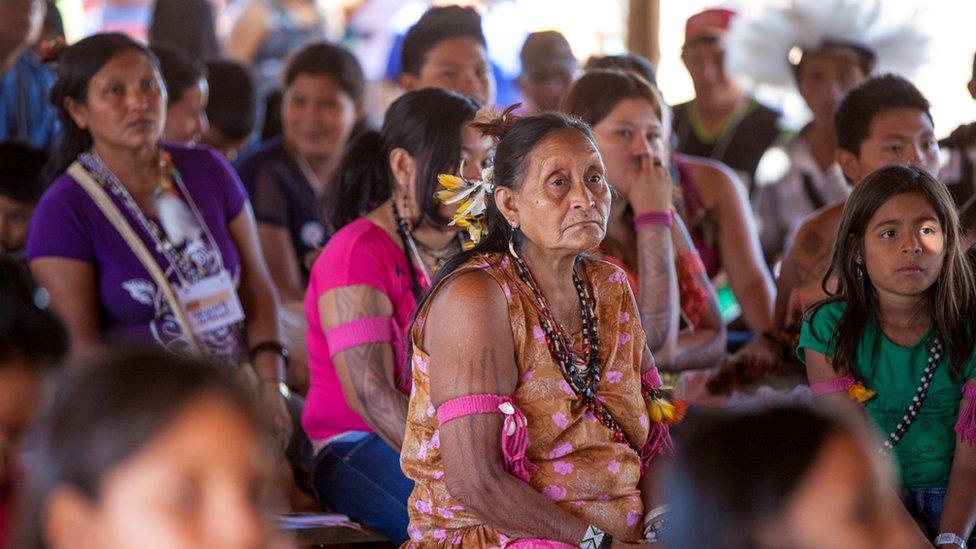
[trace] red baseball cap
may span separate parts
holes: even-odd
[[[707,38],[719,38],[725,35],[729,30],[731,21],[737,14],[735,11],[723,8],[711,8],[698,13],[692,16],[687,20],[685,30],[685,43],[686,45],[694,41]]]

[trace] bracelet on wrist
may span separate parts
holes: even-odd
[[[607,533],[593,525],[588,525],[583,538],[579,544],[580,549],[608,549],[612,546],[613,538],[611,534]]]
[[[950,544],[955,545],[963,549],[967,549],[968,546],[966,541],[955,533],[941,533],[934,539],[934,545]]]
[[[259,354],[267,352],[276,354],[282,358],[287,365],[289,358],[289,353],[287,348],[279,342],[271,340],[267,340],[259,343],[251,347],[249,351],[249,358],[253,361]]]
[[[643,227],[651,225],[661,225],[671,227],[674,225],[674,213],[670,210],[663,211],[651,211],[635,215],[634,218],[634,225],[636,231]]]
[[[643,532],[645,540],[656,542],[662,540],[665,536],[668,530],[668,505],[662,505],[651,510],[644,516],[643,523],[644,528]]]
[[[251,347],[249,351],[249,357],[252,367],[254,367],[257,355],[264,353],[273,353],[279,356],[282,360],[284,367],[279,364],[276,368],[277,371],[268,377],[261,377],[263,374],[255,369],[255,372],[261,380],[272,379],[275,381],[281,381],[284,377],[289,360],[289,353],[286,347],[277,341],[269,340],[257,344]]]

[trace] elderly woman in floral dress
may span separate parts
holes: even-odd
[[[454,222],[467,228],[477,245],[443,265],[428,299],[420,305],[413,329],[413,385],[401,462],[405,473],[416,482],[409,504],[411,541],[405,547],[624,547],[661,536],[665,517],[652,488],[654,469],[671,447],[667,424],[675,409],[665,398],[625,274],[613,265],[586,257],[604,238],[611,198],[604,167],[588,125],[577,119],[551,113],[513,121],[506,113],[483,128],[499,138],[493,166],[479,182],[441,176],[446,188],[438,198],[461,204]]]

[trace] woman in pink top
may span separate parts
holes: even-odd
[[[350,145],[325,196],[333,201],[326,206],[326,219],[337,230],[314,265],[305,299],[311,383],[303,414],[303,425],[316,453],[313,469],[315,489],[319,505],[345,514],[377,530],[398,544],[406,539],[407,516],[406,505],[413,483],[400,471],[399,454],[404,435],[411,381],[406,336],[417,302],[441,260],[462,249],[457,227],[448,226],[452,207],[440,211],[435,196],[438,173],[455,173],[464,165],[465,177],[478,177],[491,142],[467,125],[476,115],[477,105],[466,97],[434,88],[406,93],[389,107],[381,132],[365,132]]]

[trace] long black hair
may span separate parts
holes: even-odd
[[[132,50],[142,53],[158,71],[159,67],[156,57],[147,47],[121,33],[99,33],[86,38],[65,49],[58,61],[57,78],[50,92],[50,101],[58,111],[61,127],[61,133],[56,151],[45,170],[46,179],[50,180],[64,172],[76,159],[79,154],[90,149],[93,143],[90,133],[79,127],[68,113],[65,104],[66,99],[70,98],[79,104],[84,104],[87,98],[89,82],[109,61],[122,52]]]
[[[922,197],[935,211],[945,237],[945,256],[936,282],[927,290],[928,308],[931,320],[948,352],[950,372],[953,379],[961,379],[963,368],[973,352],[973,324],[976,317],[976,281],[971,260],[962,248],[959,223],[953,200],[945,185],[919,167],[904,165],[892,165],[873,172],[855,186],[844,207],[842,218],[833,249],[832,261],[822,283],[824,291],[832,297],[825,302],[843,302],[847,305],[835,328],[832,340],[836,345],[833,360],[834,370],[840,372],[845,366],[854,378],[862,380],[864,369],[871,365],[857,363],[857,350],[866,326],[871,322],[879,327],[876,336],[880,333],[880,310],[876,291],[865,270],[857,261],[864,256],[864,238],[870,219],[885,202],[898,194],[915,194]],[[830,292],[829,284],[836,277],[837,291]],[[816,315],[820,309],[819,305],[811,309],[810,316]]]
[[[807,408],[795,407],[770,409],[731,414],[726,413],[692,423],[677,436],[678,453],[665,479],[665,497],[670,509],[669,547],[701,547],[720,546],[727,549],[753,549],[764,547],[756,532],[777,518],[808,473],[832,436],[842,432],[855,436],[844,424]]]
[[[389,106],[380,132],[368,131],[356,137],[348,146],[324,193],[324,219],[336,231],[391,198],[394,182],[389,163],[390,152],[397,148],[404,149],[417,163],[419,171],[415,187],[417,204],[421,205],[423,219],[445,226],[449,222],[438,213],[439,204],[434,197],[438,173],[456,173],[461,157],[461,130],[464,124],[472,120],[479,107],[474,101],[456,93],[434,88],[429,88],[405,93]]]
[[[18,511],[20,519],[14,546],[23,549],[39,549],[47,547],[43,530],[45,507],[54,490],[68,485],[90,500],[97,503],[101,485],[106,476],[137,453],[168,428],[191,403],[204,396],[214,396],[228,403],[240,412],[258,436],[267,428],[252,395],[233,374],[212,365],[167,354],[159,349],[144,349],[102,358],[99,362],[79,368],[79,377],[68,380],[51,409],[44,415],[28,446],[32,456],[27,489]]]

